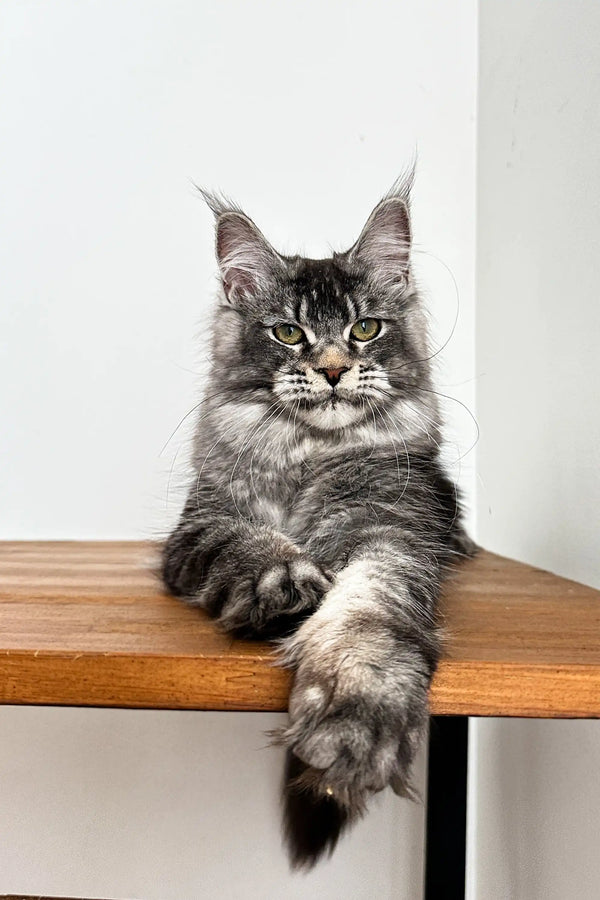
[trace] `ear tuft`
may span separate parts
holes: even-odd
[[[403,196],[393,195],[382,200],[374,210],[365,225],[358,240],[350,252],[350,257],[370,269],[375,277],[386,282],[407,281],[410,265],[411,233],[410,219],[407,201]]]
[[[281,258],[274,250],[253,222],[240,211],[227,209],[222,212],[217,212],[216,237],[216,253],[222,277],[225,294],[232,304],[252,297],[266,287],[281,264]]]

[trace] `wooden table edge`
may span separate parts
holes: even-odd
[[[33,654],[21,651],[4,651],[0,657],[0,705],[44,705],[179,710],[250,711],[285,712],[287,708],[291,676],[288,671],[274,664],[274,657],[245,655],[231,657],[182,655],[44,651]],[[538,664],[487,660],[455,661],[448,659],[441,662],[433,682],[430,695],[430,711],[434,715],[564,718],[600,718],[600,668],[584,664]]]

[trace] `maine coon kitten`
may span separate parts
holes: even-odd
[[[281,256],[239,208],[207,195],[216,217],[216,250],[223,288],[214,316],[211,373],[196,434],[194,452],[195,475],[180,522],[164,547],[164,582],[173,593],[207,610],[229,632],[251,638],[282,637],[284,660],[295,672],[289,707],[289,724],[279,736],[288,749],[284,791],[284,826],[292,864],[309,866],[326,850],[332,850],[342,829],[361,814],[370,795],[390,785],[399,795],[410,796],[410,768],[428,719],[427,691],[441,651],[434,610],[445,568],[473,548],[462,527],[459,497],[439,464],[440,416],[431,379],[426,326],[410,265],[409,177],[378,204],[351,250],[320,260]]]

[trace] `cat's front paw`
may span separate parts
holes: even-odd
[[[353,817],[361,814],[370,795],[390,785],[401,795],[411,796],[410,769],[428,719],[427,695],[429,676],[426,664],[410,645],[405,645],[384,627],[371,627],[367,620],[357,627],[339,628],[329,635],[318,624],[318,611],[287,643],[287,659],[296,669],[289,710],[290,722],[280,738],[307,767],[297,788],[332,797]]]
[[[273,638],[289,634],[305,618],[317,608],[323,595],[331,585],[331,576],[304,554],[296,554],[286,561],[276,560],[256,572],[242,574],[230,589],[219,618],[220,623],[226,630],[243,637]]]

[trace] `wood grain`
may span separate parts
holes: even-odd
[[[290,684],[290,675],[276,664],[270,646],[260,643],[235,641],[218,631],[202,612],[190,608],[165,594],[155,573],[156,549],[150,544],[123,542],[27,542],[0,544],[0,703],[222,710],[285,710]],[[531,567],[482,551],[475,559],[461,566],[448,584],[442,605],[447,649],[431,690],[431,710],[436,714],[560,717],[600,717],[600,592]]]

